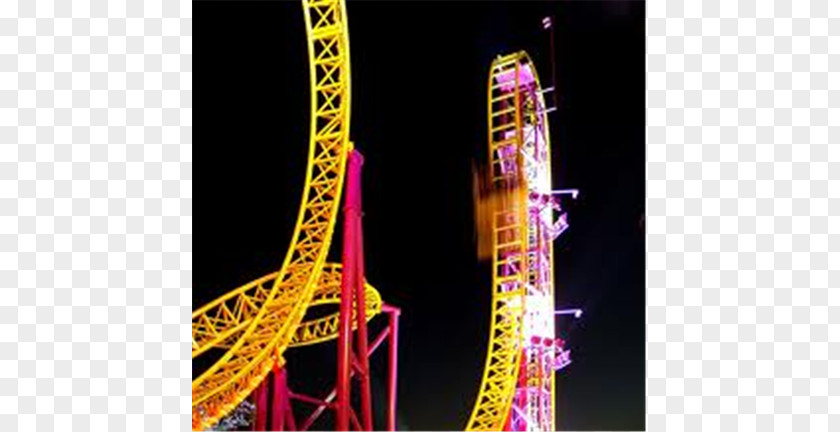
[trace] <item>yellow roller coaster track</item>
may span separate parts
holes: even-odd
[[[311,345],[329,341],[337,337],[339,314],[336,307],[336,312],[326,315],[303,320],[298,326],[289,344],[289,348]],[[307,310],[311,312],[322,306],[338,306],[340,302],[341,280],[341,265],[334,263],[325,263]],[[365,283],[365,313],[367,322],[382,311],[381,296],[375,288],[369,284]],[[249,283],[236,290],[244,290],[257,288],[253,285],[260,285],[264,289],[272,284],[280,272],[274,272]],[[212,348],[229,348],[236,341],[236,333],[215,344]],[[249,324],[253,317],[243,314],[239,325],[244,328]],[[356,327],[355,317],[351,317],[352,330]],[[193,351],[193,358],[200,354]]]
[[[345,3],[340,0],[313,1],[303,0],[309,59],[311,91],[311,120],[309,153],[303,196],[292,240],[280,270],[228,293],[192,313],[193,357],[215,347],[226,349],[225,355],[192,382],[192,429],[203,429],[214,424],[233,409],[255,389],[275,365],[283,362],[282,354],[290,345],[314,343],[334,337],[334,319],[328,317],[301,324],[307,309],[313,301],[326,303],[335,300],[335,294],[331,297],[328,284],[319,289],[319,281],[340,279],[337,265],[322,273],[331,241],[344,181],[346,156],[351,148],[349,138],[350,104],[350,64]],[[376,294],[374,304],[380,303]]]
[[[309,56],[311,90],[311,116],[310,145],[304,190],[294,234],[281,269],[233,290],[195,311],[192,318],[193,359],[212,348],[227,350],[216,363],[193,381],[193,429],[203,429],[213,425],[232,410],[254,390],[276,364],[284,364],[283,354],[286,348],[323,342],[336,337],[338,313],[304,321],[308,308],[338,304],[341,280],[340,265],[325,263],[333,232],[344,181],[346,157],[352,146],[349,140],[350,101],[350,61],[345,4],[342,0],[303,1]],[[501,430],[510,410],[515,390],[522,345],[525,287],[528,276],[526,250],[528,231],[527,205],[521,177],[522,155],[501,156],[495,149],[514,140],[520,148],[522,141],[522,118],[518,78],[520,67],[530,61],[524,52],[497,58],[493,63],[488,86],[488,128],[492,186],[500,193],[493,216],[493,270],[492,318],[487,358],[478,397],[466,430]],[[366,283],[366,319],[380,312],[382,303],[378,293]],[[493,83],[496,75],[515,71],[514,91],[505,92]],[[513,163],[519,168],[502,175],[501,165]]]
[[[489,180],[494,199],[490,200],[492,249],[492,318],[485,366],[478,396],[466,429],[485,431],[504,429],[515,395],[523,344],[523,324],[525,308],[526,284],[529,279],[529,258],[526,251],[528,245],[529,223],[527,212],[527,188],[525,182],[521,149],[523,145],[523,102],[525,95],[519,71],[528,66],[533,73],[539,90],[539,82],[530,59],[524,51],[508,55],[497,57],[491,65],[487,95]],[[511,83],[500,84],[502,75],[512,77]],[[516,151],[498,151],[503,147],[514,148]]]

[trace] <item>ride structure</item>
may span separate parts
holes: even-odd
[[[253,425],[257,430],[308,430],[327,410],[335,412],[335,430],[374,430],[368,357],[388,339],[387,430],[396,430],[396,390],[397,332],[400,309],[383,303],[377,291],[365,281],[361,216],[361,157],[349,140],[350,112],[350,63],[346,8],[343,0],[302,0],[307,36],[311,87],[310,143],[303,195],[292,239],[280,269],[233,290],[192,313],[193,359],[214,350],[223,354],[192,383],[192,422],[194,431],[212,427],[250,397],[257,413]],[[555,430],[554,372],[570,364],[569,352],[555,333],[555,315],[571,312],[554,310],[553,240],[569,227],[559,199],[565,195],[577,196],[577,190],[552,190],[547,110],[535,67],[524,51],[498,57],[491,66],[488,88],[488,169],[487,176],[490,252],[493,267],[491,328],[484,373],[466,430]],[[288,386],[285,352],[289,348],[326,342],[337,338],[336,388],[320,397],[295,392]],[[326,263],[343,192],[345,192],[342,265]],[[369,342],[366,322],[383,313],[389,316],[388,326]],[[296,417],[292,402],[314,407],[302,420]],[[339,309],[330,315],[310,313],[325,306]],[[356,382],[359,404],[351,397]]]
[[[485,368],[477,399],[466,430],[555,430],[555,372],[571,363],[570,353],[555,333],[555,316],[569,311],[554,311],[553,241],[568,228],[566,214],[562,210],[560,198],[566,194],[576,199],[578,190],[552,190],[548,112],[535,66],[524,51],[497,57],[491,64],[488,86],[488,160],[478,212],[487,222],[483,223],[486,248],[479,246],[480,252],[489,254],[492,259],[492,318]],[[574,316],[579,317],[582,311],[574,310]]]
[[[336,411],[336,429],[348,430],[351,423],[359,430],[372,430],[368,357],[385,339],[390,339],[388,386],[388,429],[395,429],[396,389],[396,337],[399,309],[383,303],[375,289],[364,281],[361,234],[361,155],[353,150],[349,137],[350,115],[350,62],[345,3],[341,0],[302,0],[307,38],[310,75],[310,142],[303,195],[292,239],[280,270],[235,289],[192,312],[192,355],[193,359],[212,350],[224,353],[192,383],[192,426],[195,431],[212,427],[249,397],[256,401],[256,428],[305,430],[328,408]],[[337,388],[322,398],[293,393],[287,386],[284,354],[287,348],[324,342],[338,338]],[[343,266],[325,263],[331,242],[345,180],[350,192],[345,211]],[[368,321],[381,312],[389,314],[389,326],[368,346],[366,326]],[[316,407],[300,426],[296,424],[291,405],[292,399],[312,404]],[[339,312],[324,316],[306,314],[312,306],[339,306]],[[359,384],[362,406],[354,408],[350,397],[353,376]]]

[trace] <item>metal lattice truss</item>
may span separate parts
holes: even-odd
[[[329,336],[329,324],[325,321],[310,329],[311,334],[303,334],[300,326],[316,291],[332,236],[344,181],[346,157],[351,147],[349,139],[350,104],[350,65],[345,4],[340,0],[313,1],[302,0],[307,34],[311,89],[311,122],[309,155],[303,195],[295,229],[286,257],[279,271],[227,294],[193,313],[193,357],[213,347],[226,347],[226,353],[192,383],[192,429],[203,429],[215,423],[232,410],[258,386],[275,364],[282,363],[282,353],[295,341],[320,340]]]
[[[521,151],[528,190],[528,239],[527,260],[528,266],[526,304],[524,322],[524,357],[511,414],[511,429],[518,430],[554,431],[554,377],[555,351],[552,345],[555,338],[553,264],[553,241],[556,236],[548,227],[553,227],[553,207],[549,137],[545,104],[535,68],[526,55],[522,53],[520,69],[522,73],[520,84],[524,108],[522,124],[523,134]]]
[[[304,320],[299,324],[289,345],[290,348],[325,342],[337,338],[338,318],[338,312],[322,316],[309,316],[316,314],[320,306],[337,306],[340,302],[341,280],[341,265],[334,263],[326,263],[322,270],[312,298],[307,309],[308,313]],[[381,298],[377,290],[372,285],[365,283],[366,320],[368,321],[381,312],[382,304]],[[240,333],[234,332],[218,335],[213,344],[208,343],[201,346],[201,351],[195,350],[196,345],[194,342],[193,358],[211,348],[230,348],[236,340]],[[275,272],[248,283],[233,292],[259,290],[267,293],[280,272]],[[236,318],[241,320],[234,328],[245,329],[251,322],[254,316],[246,313],[233,314],[229,309],[227,313],[234,317],[229,321],[225,321],[223,326],[230,326]],[[205,334],[205,327],[194,328],[194,335],[208,340],[213,334]],[[238,294],[245,299],[240,301],[250,305],[250,300],[244,295]],[[355,330],[355,317],[351,328]]]
[[[560,207],[552,198],[551,181],[550,146],[545,104],[535,67],[524,51],[496,58],[491,66],[488,88],[488,132],[491,194],[495,197],[492,201],[492,243],[493,265],[492,318],[487,358],[479,393],[466,430],[503,430],[507,423],[512,430],[554,430],[554,379],[555,349],[545,345],[554,338],[552,240],[560,233],[565,220],[552,222],[553,212]]]
[[[492,202],[492,253],[493,283],[490,337],[484,371],[477,399],[467,425],[466,430],[502,430],[512,403],[518,374],[517,370],[521,353],[526,276],[527,208],[522,188],[521,157],[518,151],[522,138],[522,112],[521,95],[518,89],[520,62],[517,56],[508,56],[495,59],[491,67],[488,96],[488,134],[491,189],[496,198]],[[498,83],[498,75],[514,72],[514,83]]]
[[[317,288],[312,300],[309,305],[309,311],[314,312],[321,306],[334,306],[335,312],[326,316],[307,318],[298,326],[290,343],[289,347],[296,347],[310,345],[325,342],[336,338],[338,334],[339,311],[338,306],[340,302],[341,284],[341,268],[340,264],[327,263],[323,268]],[[370,285],[365,282],[365,315],[367,322],[382,311],[382,302],[379,293]],[[351,315],[351,331],[356,330],[355,308]]]

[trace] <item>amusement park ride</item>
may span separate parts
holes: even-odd
[[[325,411],[334,412],[334,430],[373,430],[369,356],[388,340],[386,430],[396,430],[397,331],[400,308],[384,303],[376,290],[365,281],[361,215],[361,170],[363,159],[350,142],[350,63],[346,8],[343,0],[303,0],[309,59],[311,106],[310,142],[304,192],[291,243],[280,270],[235,289],[192,313],[192,358],[213,350],[224,353],[192,383],[192,428],[200,431],[216,426],[243,405],[255,406],[254,422],[248,426],[256,430],[308,430]],[[549,136],[544,92],[528,54],[519,52],[495,58],[491,66],[488,87],[488,167],[482,178],[476,204],[480,231],[480,255],[492,260],[492,317],[484,373],[466,430],[555,430],[554,372],[570,364],[569,352],[555,333],[555,316],[561,314],[581,315],[581,310],[554,310],[553,240],[569,227],[559,202],[562,196],[577,197],[577,190],[552,190]],[[286,383],[285,349],[326,342],[337,338],[337,368],[335,388],[321,397],[293,392]],[[344,191],[342,264],[326,263],[341,200]],[[379,315],[388,315],[388,326],[369,342],[367,322]],[[304,408],[292,409],[292,402],[309,408],[307,417],[296,416]],[[329,315],[319,311],[338,306],[338,311]]]

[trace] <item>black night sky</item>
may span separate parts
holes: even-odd
[[[645,415],[645,240],[644,231],[645,163],[644,1],[544,1],[394,2],[350,0],[347,7],[352,61],[352,139],[364,156],[364,234],[367,277],[387,302],[402,307],[400,330],[399,427],[404,430],[463,430],[476,396],[486,352],[490,304],[490,267],[475,260],[470,161],[486,153],[486,87],[489,65],[495,55],[525,48],[537,65],[544,87],[557,82],[560,109],[551,115],[554,188],[579,188],[582,195],[566,206],[571,227],[554,245],[557,307],[582,307],[586,312],[580,320],[558,319],[558,330],[572,350],[573,364],[557,374],[558,428],[577,430],[643,430]],[[309,81],[302,8],[299,1],[200,1],[194,3],[194,266],[193,303],[196,308],[230,289],[277,269],[284,257],[300,201],[309,133]],[[325,385],[333,380],[335,343],[288,353],[291,386]],[[556,28],[556,79],[552,80],[547,36],[540,20],[553,14]],[[337,227],[330,260],[340,258],[340,231]],[[382,381],[374,380],[375,397],[382,397]],[[196,361],[194,374],[205,366]]]

